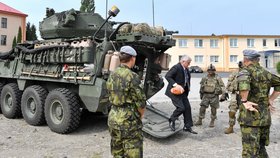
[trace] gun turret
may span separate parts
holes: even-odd
[[[168,35],[178,34],[180,32],[178,31],[173,31],[165,30],[165,34]]]
[[[65,11],[57,13],[52,9],[48,8],[46,10],[46,18],[45,18],[40,22],[39,27],[40,33],[42,38],[45,39],[68,39],[80,37],[87,37],[92,34],[96,32],[98,28],[100,28],[106,19],[103,19],[100,14],[96,13],[87,12],[81,12],[77,10],[72,9]],[[112,23],[108,22],[107,22],[103,25],[105,25],[99,32],[96,36],[98,37],[96,38],[103,38],[105,30],[110,34],[114,31]],[[116,14],[117,13],[111,12],[112,16]]]

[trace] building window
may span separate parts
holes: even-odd
[[[1,45],[6,45],[7,37],[6,35],[1,35]]]
[[[275,39],[275,47],[280,47],[280,39]]]
[[[230,39],[230,47],[237,47],[237,39]]]
[[[230,55],[230,62],[235,63],[237,63],[237,57],[239,56],[235,55]]]
[[[265,39],[263,39],[263,47],[266,47],[267,45],[267,40]]]
[[[7,28],[7,18],[1,18],[1,28]]]
[[[210,47],[213,48],[217,48],[218,46],[218,39],[210,39]]]
[[[201,39],[195,39],[195,47],[199,48],[203,47],[203,40]]]
[[[185,39],[179,39],[179,47],[187,47],[187,40]]]
[[[247,39],[247,47],[254,47],[254,39]]]
[[[202,63],[203,61],[203,55],[195,55],[194,58],[195,63]]]
[[[210,61],[211,63],[215,63],[219,62],[219,56],[210,56]]]

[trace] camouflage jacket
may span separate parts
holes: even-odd
[[[207,93],[211,93],[215,95],[219,95],[225,92],[225,86],[221,78],[221,77],[216,74],[214,75],[216,76],[212,76],[206,75],[208,76],[203,77],[200,83],[201,87],[200,85],[200,93],[202,94]]]
[[[226,90],[232,93],[235,93],[238,89],[237,78],[238,72],[232,72],[229,76],[226,88]]]
[[[143,90],[140,86],[141,82],[137,74],[132,71],[125,65],[121,65],[110,75],[108,80],[106,84],[109,95],[109,100],[112,105],[112,108],[109,114],[108,121],[108,125],[113,128],[121,130],[125,128],[142,128],[142,124],[141,120],[140,115],[137,109],[141,107],[145,107],[146,103],[146,97]]]
[[[274,87],[275,92],[276,91],[280,91],[280,79],[277,75],[272,74],[266,70],[257,63],[255,63],[246,67],[240,71],[237,78],[238,78],[238,83],[239,91],[249,91],[249,92],[247,100],[254,103],[258,104],[257,110],[260,112],[252,112],[248,110],[247,111],[243,105],[240,106],[240,112],[238,120],[240,124],[240,125],[255,126],[267,126],[271,125],[271,117],[269,109],[269,92],[271,87]]]

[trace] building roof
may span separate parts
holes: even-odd
[[[27,17],[28,15],[21,12],[5,4],[1,2],[0,3],[0,12],[8,14],[11,14],[21,16]]]

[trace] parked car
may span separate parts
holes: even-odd
[[[202,67],[201,69],[199,66],[190,66],[189,68],[189,72],[192,73],[203,73]]]

